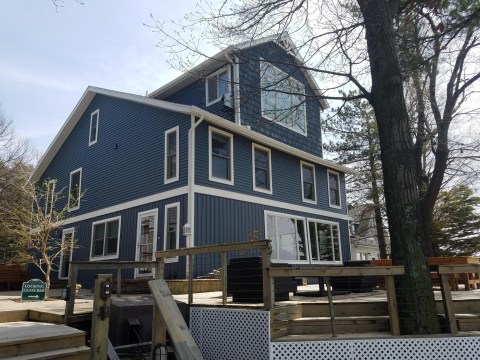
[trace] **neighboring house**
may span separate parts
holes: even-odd
[[[364,260],[381,259],[375,219],[374,207],[372,203],[349,208],[349,214],[351,218],[350,226],[351,260]],[[389,253],[388,233],[384,235],[387,241],[387,253]]]
[[[55,189],[68,188],[69,219],[63,229],[64,242],[76,237],[78,244],[70,258],[74,260],[152,260],[156,250],[247,241],[252,234],[272,240],[272,261],[299,264],[337,265],[350,258],[348,219],[345,191],[345,175],[350,169],[323,159],[320,113],[328,105],[318,98],[319,88],[309,73],[291,64],[299,64],[288,36],[279,41],[272,38],[228,48],[146,97],[93,87],[87,89],[34,171],[33,179],[48,180]],[[166,278],[185,278],[187,264],[183,258],[169,258],[165,271]],[[194,276],[200,276],[218,267],[221,260],[197,256],[195,260]],[[152,276],[152,270],[148,268],[123,273],[124,277]],[[68,274],[68,258],[62,257],[58,278],[66,278]],[[79,274],[79,282],[88,284],[92,280],[86,274]],[[190,235],[182,235],[185,227]]]

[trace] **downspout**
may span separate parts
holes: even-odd
[[[240,98],[239,75],[239,63],[237,55],[233,59],[225,52],[225,56],[228,62],[232,64],[233,70],[233,101],[235,117],[235,122],[237,125],[241,125]]]
[[[190,226],[191,234],[187,236],[187,247],[193,247],[195,244],[194,233],[195,235],[195,195],[194,191],[195,179],[195,128],[203,122],[204,117],[202,114],[198,121],[194,120],[197,118],[192,113],[191,118],[191,126],[188,133],[188,195],[187,222]],[[186,273],[188,274],[190,264],[187,257],[186,266]]]

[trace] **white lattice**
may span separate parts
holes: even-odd
[[[195,340],[200,349],[205,360],[269,360],[270,331],[270,320],[268,311],[238,309],[208,308],[192,307],[190,313],[190,329]]]
[[[439,338],[413,338],[366,340],[339,340],[308,342],[271,342],[271,360],[315,360],[319,359],[326,360],[334,359],[355,360],[467,360],[480,360],[480,337],[441,337]]]

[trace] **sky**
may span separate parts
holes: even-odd
[[[185,13],[193,9],[196,0],[169,1],[165,0],[83,0],[84,6],[73,0],[63,0],[63,7],[56,8],[51,0],[2,0],[2,9],[0,13],[0,111],[12,120],[16,131],[19,135],[30,139],[41,154],[45,152],[59,130],[89,85],[142,95],[155,90],[181,74],[168,64],[166,50],[156,44],[162,37],[143,24],[153,24],[150,13],[158,20],[165,20],[167,24],[172,20],[179,21]]]

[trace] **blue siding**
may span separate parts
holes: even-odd
[[[163,249],[164,243],[164,228],[165,206],[176,202],[180,202],[180,221],[179,225],[180,239],[180,247],[186,247],[186,239],[182,234],[182,226],[187,222],[187,196],[183,195],[151,203],[98,217],[91,218],[87,220],[66,226],[67,228],[74,227],[77,245],[72,254],[73,261],[88,261],[90,257],[92,233],[92,224],[97,221],[105,220],[114,217],[121,216],[121,227],[120,232],[119,255],[118,260],[135,260],[137,235],[137,231],[138,213],[149,210],[158,209],[158,217],[157,250]],[[165,273],[165,278],[185,278],[185,259],[180,258],[179,263],[170,263],[166,264]],[[79,272],[78,282],[89,289],[93,284],[95,274],[105,272],[105,270],[99,271],[88,270]],[[134,269],[122,270],[122,278],[129,279],[134,277]],[[52,276],[57,278],[57,273]]]
[[[223,101],[219,101],[207,107],[206,104],[206,87],[205,85],[206,79],[199,79],[192,84],[186,87],[162,100],[188,105],[193,105],[229,120],[233,122],[235,121],[234,115],[234,111],[232,108],[225,106]],[[231,75],[233,79],[232,73],[233,69],[231,66],[230,68]],[[233,93],[233,89],[229,90]]]
[[[195,246],[229,243],[236,243],[250,240],[257,234],[257,239],[265,239],[265,220],[264,211],[270,211],[334,222],[338,222],[340,227],[340,238],[342,249],[342,257],[344,261],[350,259],[350,249],[348,229],[348,221],[344,220],[340,220],[333,217],[325,217],[303,212],[293,211],[287,209],[229,199],[220,197],[201,194],[195,194]],[[212,269],[219,268],[221,263],[219,257],[206,256],[200,257],[196,257],[195,276],[202,275],[211,271]],[[239,256],[245,256],[245,254],[230,254],[230,257]],[[247,256],[259,255],[252,252]]]
[[[272,184],[273,194],[267,194],[253,190],[252,155],[252,141],[235,133],[233,137],[234,155],[234,186],[209,180],[208,165],[209,158],[208,149],[208,123],[204,122],[197,128],[196,133],[195,183],[201,185],[280,201],[333,212],[346,215],[346,203],[344,174],[340,174],[342,209],[330,208],[328,200],[327,168],[315,164],[316,177],[317,205],[303,202],[302,198],[300,158],[271,148],[272,176]]]
[[[81,167],[82,171],[81,185],[84,196],[81,200],[80,209],[74,211],[70,214],[74,216],[157,193],[179,187],[187,184],[188,143],[188,130],[190,126],[190,116],[181,114],[111,97],[96,95],[91,103],[41,178],[57,178],[56,190],[64,188],[65,202],[67,198],[70,172]],[[180,126],[179,142],[180,148],[179,181],[164,185],[164,131],[178,125]],[[98,142],[92,146],[88,145],[90,121],[90,114],[97,109],[100,110],[99,119]]]
[[[239,53],[240,63],[240,75],[241,113],[242,123],[249,126],[255,131],[299,149],[317,156],[322,157],[322,140],[320,118],[321,107],[313,91],[308,84],[303,74],[295,64],[294,58],[283,49],[274,43],[270,43],[243,50]],[[302,135],[283,126],[268,120],[261,117],[260,65],[260,59],[267,61],[305,85],[306,97],[307,136]]]

